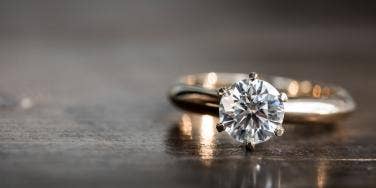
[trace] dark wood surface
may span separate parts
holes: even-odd
[[[0,187],[376,187],[375,111],[376,81],[376,41],[373,6],[369,4],[354,4],[344,1],[339,5],[316,1],[308,3],[290,2],[283,5],[273,1],[267,3],[202,1],[195,2],[153,1],[93,1],[89,2],[67,1],[0,1]],[[326,126],[297,124],[287,124],[286,134],[259,146],[255,152],[247,153],[227,136],[214,131],[215,118],[182,112],[171,105],[167,99],[166,92],[177,77],[184,74],[209,71],[234,72],[258,72],[335,83],[343,86],[349,90],[358,104],[358,109],[351,117],[337,125]]]

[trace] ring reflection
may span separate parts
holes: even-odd
[[[328,179],[327,174],[329,164],[325,161],[301,161],[289,160],[294,154],[286,158],[282,156],[296,151],[287,150],[282,153],[278,153],[277,147],[290,148],[288,143],[292,143],[297,140],[322,138],[322,136],[339,140],[344,134],[339,134],[335,126],[324,126],[286,125],[289,130],[289,134],[277,144],[272,144],[260,145],[258,152],[250,153],[244,153],[244,150],[233,142],[232,138],[225,134],[218,134],[216,130],[215,126],[218,121],[217,117],[192,113],[183,113],[176,124],[169,129],[168,139],[166,140],[167,152],[175,156],[184,158],[188,157],[189,160],[184,160],[179,162],[180,168],[192,168],[195,164],[199,166],[201,170],[215,171],[219,173],[208,174],[204,173],[206,180],[211,182],[211,184],[226,187],[282,187],[294,180],[299,185],[308,183],[320,187],[326,187]],[[301,165],[306,166],[305,172],[304,176],[317,177],[309,182],[305,182],[306,178],[299,180],[294,179],[294,176],[301,176],[299,172]],[[320,156],[320,149],[315,154]],[[286,173],[293,176],[285,176]],[[321,148],[321,145],[316,146]]]
[[[210,163],[213,158],[214,153],[216,146],[214,142],[215,140],[215,125],[218,120],[214,117],[209,115],[202,115],[186,114],[182,114],[180,122],[178,126],[179,133],[184,139],[192,142],[196,144],[195,148],[197,148],[196,153],[205,164],[210,165]]]

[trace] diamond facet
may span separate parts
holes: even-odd
[[[256,144],[264,142],[268,140],[275,135],[276,129],[282,126],[284,115],[284,107],[283,102],[279,99],[280,94],[277,89],[267,82],[259,79],[244,79],[233,84],[224,92],[220,100],[219,114],[220,122],[224,127],[226,132],[230,134],[233,138],[242,143],[249,143]]]

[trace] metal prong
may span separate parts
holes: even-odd
[[[218,90],[218,94],[219,96],[223,96],[225,92],[225,88],[219,88]]]
[[[255,149],[255,144],[254,144],[250,142],[248,142],[248,144],[247,142],[245,146],[246,150],[250,151],[254,151]]]
[[[220,132],[224,131],[225,129],[224,125],[220,123],[219,122],[216,126],[217,131]]]
[[[251,72],[249,75],[249,77],[252,81],[258,78],[258,74],[255,72]]]
[[[278,126],[275,130],[275,132],[274,132],[276,136],[282,136],[283,135],[285,130],[284,129],[282,126]]]
[[[281,91],[279,98],[282,102],[287,102],[288,101],[288,97],[286,93],[282,92]]]

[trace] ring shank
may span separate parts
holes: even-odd
[[[285,121],[291,122],[308,123],[325,123],[332,124],[345,117],[355,110],[356,105],[352,98],[344,88],[334,85],[317,83],[309,81],[301,81],[283,77],[260,75],[260,79],[264,80],[270,83],[281,92],[285,92],[289,98],[288,102],[284,102],[285,110]],[[171,89],[169,95],[171,101],[180,108],[190,111],[214,115],[218,115],[219,102],[220,98],[217,89],[229,86],[237,81],[248,78],[248,74],[232,73],[200,73],[202,74],[189,75],[182,77]]]

